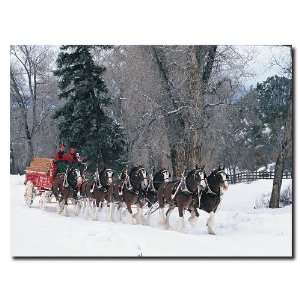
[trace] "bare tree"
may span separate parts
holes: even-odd
[[[203,149],[204,103],[204,95],[208,81],[210,77],[217,47],[215,46],[155,46],[153,49],[153,56],[157,63],[160,73],[160,78],[166,92],[163,105],[166,109],[165,121],[167,125],[168,138],[172,163],[173,173],[176,177],[186,168],[191,168],[198,164],[204,163],[206,159],[206,155]],[[178,114],[169,116],[168,112],[182,110]]]
[[[12,139],[13,143],[17,141],[24,141],[26,148],[26,167],[30,162],[34,154],[33,139],[39,132],[46,119],[52,111],[52,107],[44,101],[43,89],[48,86],[51,81],[49,78],[51,71],[50,67],[52,62],[52,54],[51,47],[45,46],[25,46],[12,46],[10,51],[11,55],[10,81],[11,99],[11,116],[13,113],[17,120],[15,128],[14,126],[15,133]]]
[[[293,88],[291,88],[289,106],[287,120],[285,126],[284,136],[281,145],[276,162],[275,170],[275,174],[273,182],[272,192],[269,204],[269,208],[278,208],[280,201],[280,193],[282,181],[282,177],[284,169],[284,163],[290,151],[291,153],[292,144],[293,140],[292,139],[293,113]],[[289,65],[283,65],[277,61],[278,65],[281,67],[283,72],[288,75],[292,76],[292,48],[290,45],[290,55],[291,59]]]

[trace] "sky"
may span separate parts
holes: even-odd
[[[269,77],[275,75],[283,75],[282,71],[280,67],[274,64],[274,59],[278,60],[283,66],[291,62],[290,48],[285,46],[237,46],[240,52],[248,51],[250,47],[254,50],[254,54],[253,59],[247,68],[248,71],[254,75],[254,76],[245,80],[245,85],[249,87],[251,85],[256,86],[256,83],[263,81]]]

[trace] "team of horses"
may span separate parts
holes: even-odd
[[[172,180],[170,172],[166,169],[162,169],[153,174],[148,174],[143,166],[132,167],[130,172],[126,166],[119,176],[115,176],[113,169],[105,168],[96,171],[90,179],[85,178],[85,170],[70,166],[65,173],[58,174],[54,181],[52,191],[58,203],[58,212],[67,214],[68,200],[71,198],[75,206],[75,212],[77,215],[82,211],[89,216],[96,220],[101,210],[106,207],[107,216],[109,220],[114,221],[114,217],[117,213],[121,222],[126,214],[127,216],[127,222],[134,224],[149,224],[151,215],[159,209],[160,222],[166,229],[170,228],[170,216],[173,210],[177,207],[179,216],[179,230],[185,230],[185,213],[189,214],[189,222],[194,226],[199,216],[198,208],[205,211],[210,214],[207,221],[208,234],[215,234],[214,221],[216,211],[221,201],[221,196],[228,188],[228,176],[225,172],[224,167],[220,167],[214,170],[207,176],[204,167],[200,167],[196,166],[186,174],[183,172],[180,178]],[[133,206],[135,206],[135,213],[133,213]]]

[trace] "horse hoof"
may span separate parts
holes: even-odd
[[[216,233],[213,229],[209,228],[208,229],[208,234],[212,235],[216,235]]]
[[[191,225],[194,226],[197,224],[198,218],[194,217],[190,217],[188,220]]]
[[[159,222],[160,225],[166,225],[167,224],[166,219],[161,219]]]
[[[170,225],[166,224],[165,226],[165,230],[172,230],[172,227]]]

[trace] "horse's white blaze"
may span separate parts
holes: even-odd
[[[107,170],[108,183],[112,183],[112,179],[113,173],[110,169],[108,172]]]
[[[164,177],[164,181],[167,181],[168,180],[170,175],[168,171],[164,171],[163,174]]]
[[[147,186],[148,182],[147,176],[145,175],[147,175],[145,170],[143,168],[141,171],[143,178],[144,185]]]
[[[215,214],[214,212],[210,212],[210,213],[209,217],[207,221],[208,233],[211,234],[215,235],[216,234],[214,228],[215,218]]]
[[[207,184],[204,176],[204,173],[200,171],[199,173],[200,177],[201,180],[200,185],[203,189],[206,188]]]

